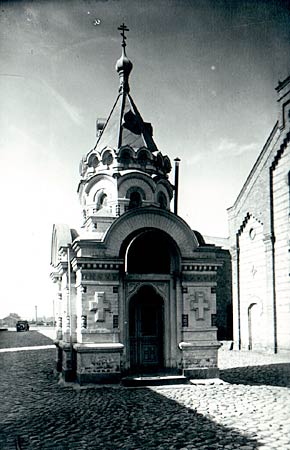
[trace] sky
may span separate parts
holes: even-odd
[[[94,147],[96,140],[96,118],[107,118],[117,96],[119,84],[115,64],[121,53],[121,38],[117,29],[123,21],[128,26],[127,53],[134,66],[130,78],[131,94],[144,120],[152,123],[154,139],[160,151],[171,158],[180,157],[179,214],[191,227],[205,235],[226,237],[228,233],[227,210],[234,202],[277,119],[276,85],[290,74],[290,7],[287,1],[270,0],[112,0],[0,1],[0,180],[2,213],[0,224],[2,257],[0,263],[1,283],[0,318],[14,311],[24,318],[35,318],[35,305],[39,316],[52,315],[54,291],[50,277],[50,249],[53,223],[66,223],[78,229],[81,224],[82,214],[78,201],[79,163],[83,155]]]

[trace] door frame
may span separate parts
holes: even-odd
[[[162,371],[164,368],[164,298],[150,285],[147,284],[140,287],[134,295],[130,297],[129,306],[129,345],[130,365],[130,369],[137,372],[147,372]],[[152,312],[152,319],[154,315],[156,322],[155,335],[149,336],[142,335],[142,329],[144,324],[142,320],[142,314],[143,308],[146,303],[146,298],[143,297],[142,290],[148,288],[154,297],[149,300],[151,308],[148,310]],[[158,340],[152,345],[156,345],[157,354],[156,363],[151,363],[145,364],[142,358],[143,345],[147,339]],[[135,340],[136,346],[135,352],[136,360],[136,365],[134,365],[134,357],[132,360],[132,350],[131,346],[133,340]],[[134,335],[130,335],[130,330],[133,320],[135,332]]]
[[[121,335],[124,346],[124,358],[123,362],[125,371],[130,370],[130,350],[129,327],[129,307],[130,301],[136,294],[141,287],[146,286],[152,287],[155,291],[163,299],[163,319],[164,323],[163,332],[163,351],[164,369],[169,370],[172,368],[176,369],[177,364],[177,360],[182,358],[178,350],[178,342],[180,342],[181,337],[178,332],[177,315],[178,302],[176,296],[177,291],[174,287],[174,282],[171,275],[163,274],[127,274],[124,281],[124,296],[122,302],[124,306],[122,317]]]

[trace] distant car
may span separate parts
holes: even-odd
[[[17,332],[24,331],[29,331],[29,325],[27,320],[19,320],[21,321],[17,321],[16,326],[16,328]]]

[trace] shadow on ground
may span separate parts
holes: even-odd
[[[234,384],[259,385],[263,385],[283,387],[290,387],[290,363],[281,363],[277,364],[260,365],[243,367],[238,367],[222,370],[220,372],[220,378],[225,381]]]
[[[259,443],[255,439],[215,423],[192,409],[188,409],[169,399],[147,388],[133,389],[106,387],[76,391],[70,388],[66,389],[57,386],[47,392],[43,391],[37,402],[37,408],[33,408],[30,399],[23,399],[21,407],[14,415],[7,420],[1,420],[0,443],[8,450],[17,437],[22,449],[85,450],[94,450],[98,449],[107,450],[175,450],[184,448],[193,449],[203,448],[208,450],[223,449],[228,445],[232,448],[259,448]]]
[[[98,450],[178,450],[186,447],[190,450],[202,448],[208,450],[246,447],[250,449],[258,448],[261,444],[252,436],[241,433],[229,427],[223,426],[196,412],[193,405],[188,408],[148,388],[130,389],[122,387],[101,387],[82,389],[76,389],[72,387],[62,387],[58,384],[54,371],[54,349],[34,350],[0,353],[0,449],[15,450],[17,446],[23,450],[48,450]],[[35,338],[34,346],[43,342],[43,336],[37,333],[29,335]],[[27,335],[19,333],[16,338],[9,332],[11,339],[26,339]],[[192,386],[186,386],[182,389],[192,389]]]
[[[34,346],[45,345],[49,345],[53,344],[53,340],[36,331],[20,332],[12,331],[0,331],[0,349],[7,348],[27,347]]]

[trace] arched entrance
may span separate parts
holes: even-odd
[[[163,299],[155,291],[152,286],[143,286],[132,298],[129,305],[129,333],[130,355],[130,367],[132,372],[150,372],[157,371],[163,368],[164,364],[164,322]]]
[[[249,337],[248,345],[248,349],[251,350],[256,350],[259,348],[260,342],[260,330],[259,325],[261,325],[261,319],[262,313],[260,303],[258,300],[256,304],[256,302],[251,303],[248,308],[248,339]]]
[[[171,240],[169,236],[159,230],[145,230],[132,239],[127,247],[126,256],[126,269],[128,273],[133,273],[146,274],[150,273],[161,274],[169,274],[172,269],[174,271],[177,258],[177,251],[172,240]]]

